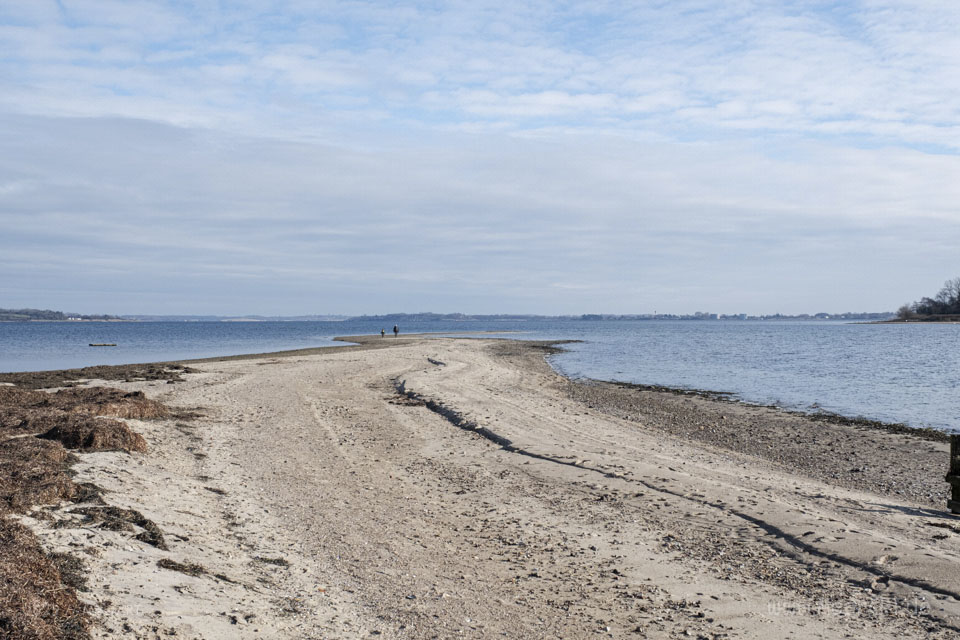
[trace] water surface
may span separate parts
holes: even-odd
[[[872,325],[835,322],[743,321],[433,321],[408,323],[401,327],[402,333],[488,331],[504,332],[503,337],[538,339],[575,339],[583,342],[566,346],[568,351],[551,358],[551,365],[568,376],[731,392],[743,400],[808,411],[824,410],[846,415],[952,430],[960,426],[957,414],[960,387],[960,324],[906,324]],[[21,371],[209,357],[334,345],[335,335],[378,334],[382,323],[353,320],[349,322],[268,322],[246,323],[169,322],[119,323],[0,323],[0,371]],[[117,343],[117,347],[91,348],[88,343]]]

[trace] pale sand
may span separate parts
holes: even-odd
[[[270,638],[440,638],[467,637],[553,638],[636,637],[822,638],[956,637],[960,630],[960,525],[944,513],[795,475],[762,459],[668,436],[654,426],[621,419],[570,400],[565,381],[544,365],[540,349],[486,339],[375,338],[374,349],[338,349],[325,353],[205,362],[183,383],[107,383],[144,392],[175,407],[202,407],[204,416],[192,421],[129,421],[150,442],[149,454],[82,454],[76,479],[107,488],[107,503],[137,509],[161,526],[171,550],[162,551],[133,539],[134,533],[54,526],[52,521],[31,520],[47,548],[79,553],[88,563],[90,590],[83,595],[101,621],[95,637]],[[208,573],[194,576],[156,566],[162,558],[201,565]],[[512,441],[506,448],[463,426]],[[70,505],[51,511],[56,518],[69,518]]]

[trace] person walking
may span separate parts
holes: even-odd
[[[394,325],[393,330],[393,332],[396,338],[398,336],[399,330],[398,325]]]

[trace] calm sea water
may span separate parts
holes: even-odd
[[[820,409],[847,415],[960,431],[960,325],[863,325],[832,322],[558,321],[532,322],[421,322],[400,327],[405,332],[519,331],[504,337],[583,340],[550,360],[555,368],[569,376],[732,392],[743,400],[808,411]],[[194,358],[333,345],[333,336],[379,333],[381,322],[158,323],[0,323],[0,371],[19,371]],[[88,343],[117,343],[118,347],[90,348]]]

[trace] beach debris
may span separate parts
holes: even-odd
[[[960,514],[960,435],[953,433],[950,437],[950,453],[949,470],[945,478],[951,485],[951,497],[948,501],[948,508],[955,514]]]
[[[7,511],[22,512],[37,504],[48,504],[72,498],[76,490],[76,486],[67,473],[69,453],[57,443],[43,441],[28,437],[7,439],[0,444],[0,513]]]
[[[177,562],[168,558],[162,558],[157,563],[158,567],[179,572],[190,576],[197,577],[206,574],[207,570],[201,565],[193,563],[183,563]]]
[[[53,563],[61,575],[62,582],[66,585],[80,591],[84,592],[88,591],[88,573],[86,565],[80,557],[68,553],[58,552],[48,553],[48,557]]]
[[[953,533],[960,534],[960,527],[955,526],[951,524],[939,522],[926,522],[925,525],[927,526],[940,528],[947,529],[953,532]]]
[[[99,416],[110,416],[124,418],[148,418],[165,416],[168,412],[165,406],[147,398],[140,392],[129,393],[119,390],[99,387],[66,389],[53,393],[3,386],[0,390],[0,430],[8,435],[18,435],[24,432],[38,434],[40,439],[60,441],[66,448],[87,451],[115,450],[145,452],[147,447],[144,439],[122,422]]]
[[[196,369],[177,363],[154,363],[150,364],[115,365],[99,365],[76,369],[30,372],[20,372],[0,373],[0,382],[13,383],[20,387],[33,389],[68,386],[82,380],[145,380],[149,381],[174,380],[178,382],[185,380],[181,374],[196,373]]]
[[[119,389],[103,387],[74,387],[60,390],[54,394],[50,401],[53,406],[75,413],[83,412],[101,416],[108,416],[122,418],[144,419],[165,417],[170,413],[164,405],[156,401],[148,399],[142,391],[125,392]]]
[[[143,530],[134,537],[161,550],[168,550],[163,533],[159,527],[137,510],[127,509],[111,506],[74,507],[69,513],[82,516],[87,524],[95,524],[100,528],[105,530],[131,532],[135,531],[135,527]]]
[[[105,529],[134,531],[139,527],[137,538],[161,549],[167,549],[161,530],[137,511],[104,506],[101,489],[90,483],[75,483],[69,475],[69,466],[78,459],[67,448],[89,451],[100,450],[146,451],[146,441],[118,419],[99,417],[145,418],[167,416],[167,407],[146,398],[143,393],[101,388],[67,388],[54,394],[15,386],[12,380],[0,385],[0,636],[14,638],[87,638],[90,621],[75,592],[86,588],[83,562],[73,554],[45,553],[32,532],[8,517],[40,505],[69,501],[86,504],[72,512]],[[0,374],[11,377],[24,376],[25,386],[36,388],[55,380],[40,374]],[[55,528],[74,526],[75,518],[54,521]],[[54,387],[70,383],[62,379]],[[35,517],[42,517],[44,512],[34,512]]]
[[[60,441],[65,448],[86,451],[106,451],[147,452],[146,442],[141,435],[133,431],[124,423],[110,419],[70,415],[46,432],[37,437],[44,439]]]
[[[40,544],[28,528],[7,518],[0,518],[0,546],[3,550],[3,560],[0,564],[0,627],[4,638],[84,638],[89,622],[86,610],[73,589],[64,588],[63,574],[44,552]]]
[[[49,417],[51,412],[64,412],[74,414],[86,414],[124,418],[143,419],[165,417],[170,413],[161,403],[148,399],[141,391],[127,392],[117,389],[101,387],[70,387],[52,393],[14,387],[0,387],[0,411],[15,413],[22,416]],[[24,425],[20,428],[28,428],[34,425]],[[6,424],[4,419],[4,427],[14,426]]]
[[[890,580],[888,576],[881,576],[876,579],[870,583],[870,589],[874,592],[878,592],[885,591],[889,586]]]

